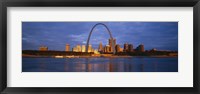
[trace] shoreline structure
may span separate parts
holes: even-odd
[[[177,56],[172,56],[162,55],[148,56],[124,56],[110,55],[103,55],[105,56],[101,55],[97,56],[98,55],[94,56],[76,56],[72,55],[68,56],[58,56],[60,55],[54,56],[43,56],[29,55],[22,54],[22,57],[33,58],[127,58],[138,57],[142,57],[140,58],[145,57],[160,58],[176,57],[179,57]]]
[[[58,58],[103,58],[101,57],[106,58],[122,58],[139,57],[158,57],[156,58],[163,57],[161,58],[166,57],[178,57],[178,52],[168,51],[150,51],[142,52],[126,53],[128,52],[118,53],[113,54],[111,53],[105,53],[99,54],[83,52],[74,52],[58,51],[46,51],[30,50],[23,50],[22,53],[22,57],[39,58],[45,57]]]

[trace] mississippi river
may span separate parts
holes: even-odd
[[[96,58],[31,58],[23,57],[22,60],[22,72],[178,72],[178,58],[176,57],[139,57],[121,58],[102,58],[104,57]]]

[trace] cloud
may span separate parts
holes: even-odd
[[[65,44],[70,44],[71,46],[72,47],[78,44],[86,44],[90,31],[95,24],[100,22],[23,22],[22,25],[22,35],[23,49],[34,49],[32,48],[38,49],[38,45],[47,45],[51,47],[48,47],[54,49],[59,50],[64,50]],[[176,22],[101,22],[107,25],[110,30],[112,34],[113,38],[116,38],[118,44],[122,45],[127,42],[132,44],[136,46],[142,43],[145,45],[145,48],[150,49],[153,47],[158,47],[161,49],[172,49],[177,50],[178,48],[178,23]],[[98,46],[101,41],[104,45],[108,44],[108,39],[111,37],[104,26],[98,25],[100,26],[95,27],[90,39],[90,45],[91,43],[94,47],[98,47]]]

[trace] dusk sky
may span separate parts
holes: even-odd
[[[65,50],[65,46],[66,44],[70,44],[70,49],[76,45],[78,44],[82,45],[86,45],[87,39],[89,35],[90,31],[95,24],[100,23],[104,23],[110,30],[112,34],[113,38],[117,39],[116,40],[116,43],[121,45],[122,48],[124,43],[126,43],[133,44],[133,45],[135,49],[138,45],[143,44],[145,48],[145,50],[149,50],[153,48],[155,48],[159,50],[174,50],[178,51],[178,22],[22,22],[22,49],[25,50],[38,50],[39,46],[48,46],[49,50],[58,50],[63,51]],[[104,46],[108,44],[108,40],[110,37],[104,26],[100,25],[94,29],[94,30],[90,39],[90,44],[91,44],[93,48],[98,49],[98,46],[100,42],[102,42]]]

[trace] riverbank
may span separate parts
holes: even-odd
[[[135,57],[140,58],[147,57],[156,58],[160,58],[175,57],[179,57],[177,56],[168,56],[164,55],[156,56],[124,56],[110,55],[102,55],[88,56],[72,56],[74,55],[68,56],[58,56],[60,55],[54,56],[46,56],[32,55],[27,55],[23,54],[22,57],[33,58],[128,58]]]

